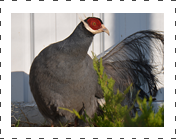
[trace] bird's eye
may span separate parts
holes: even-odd
[[[94,22],[91,24],[94,26],[96,26],[96,23]]]

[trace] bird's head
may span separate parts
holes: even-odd
[[[84,20],[83,21],[81,17],[80,19],[83,23],[86,29],[93,34],[102,33],[100,32],[105,32],[109,35],[110,35],[109,32],[109,30],[104,26],[102,21],[100,21],[102,20],[96,17],[89,17],[87,18]]]

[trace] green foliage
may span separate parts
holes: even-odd
[[[124,124],[124,126],[133,126],[137,127],[135,126],[146,127],[164,127],[164,106],[160,107],[157,113],[154,113],[153,108],[152,102],[152,98],[150,95],[149,101],[147,104],[147,100],[145,97],[143,101],[137,96],[137,102],[142,113],[139,117],[137,112],[136,115],[134,118],[132,118],[128,116],[126,116]]]
[[[122,106],[121,103],[124,100],[125,96],[129,91],[132,85],[130,85],[122,94],[118,89],[116,94],[113,89],[115,82],[112,78],[108,78],[106,74],[105,72],[104,74],[104,68],[102,64],[102,57],[99,62],[98,60],[94,54],[93,53],[94,58],[93,60],[93,64],[94,68],[97,73],[98,77],[98,83],[100,84],[104,94],[105,101],[105,105],[103,107],[99,106],[103,112],[104,113],[100,116],[99,117],[96,113],[93,118],[90,118],[85,111],[85,116],[79,114],[77,111],[73,110],[73,111],[63,108],[60,108],[75,114],[78,118],[83,120],[84,122],[88,122],[90,126],[107,127],[159,127],[159,126],[163,127],[164,125],[164,106],[160,107],[157,113],[154,113],[153,108],[152,102],[152,98],[151,95],[148,103],[147,99],[141,100],[137,95],[135,100],[139,106],[140,111],[141,109],[141,113],[140,117],[137,112],[135,116],[133,119],[130,115],[130,111],[132,110],[133,106],[129,108],[127,107],[129,106]]]
[[[19,120],[15,123],[15,127],[19,127],[20,123],[20,120]]]

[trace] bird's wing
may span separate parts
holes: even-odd
[[[112,49],[106,55],[102,57],[105,70],[106,73],[110,76],[114,78],[116,82],[116,88],[117,88],[122,91],[129,85],[132,83],[135,84],[140,87],[141,86],[145,83],[146,84],[147,82],[148,90],[152,95],[156,95],[157,90],[155,85],[159,82],[158,81],[155,75],[157,71],[161,71],[163,69],[164,47],[164,36],[163,32],[145,30],[145,31],[136,32],[123,40]],[[159,65],[160,67],[162,69],[159,69]]]

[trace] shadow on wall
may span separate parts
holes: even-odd
[[[20,120],[20,126],[39,126],[45,123],[45,119],[43,117],[40,113],[37,106],[34,101],[33,97],[30,90],[29,81],[29,75],[26,73],[22,71],[18,71],[14,72],[11,72],[11,126],[14,126],[19,118]]]
[[[156,94],[156,99],[160,101],[164,101],[164,88],[163,87],[159,89],[157,95]]]
[[[33,97],[30,90],[29,81],[29,75],[26,73],[22,71],[17,71],[15,72],[11,72],[11,101],[14,102],[25,102],[25,103],[34,101]]]

